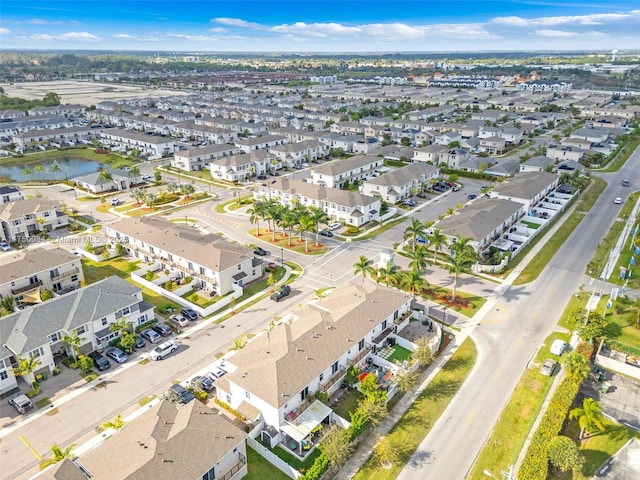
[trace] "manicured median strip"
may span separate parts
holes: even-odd
[[[397,461],[388,469],[383,468],[378,460],[369,457],[353,480],[360,480],[377,479],[375,480],[395,479],[446,408],[465,380],[476,362],[477,352],[475,345],[469,337],[460,347],[391,430],[388,435],[389,442],[399,453]]]

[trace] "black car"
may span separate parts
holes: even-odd
[[[213,379],[207,376],[195,376],[191,381],[191,385],[193,388],[201,390],[205,392],[211,392],[215,389]]]
[[[329,230],[322,230],[318,233],[322,236],[328,237],[332,237],[335,235]]]
[[[182,315],[187,318],[191,321],[195,321],[199,318],[197,312],[192,309],[188,308],[183,308],[181,311],[181,315]]]
[[[108,370],[111,366],[109,360],[102,355],[98,351],[94,351],[90,353],[89,352],[88,357],[93,359],[94,364],[99,371],[103,371]]]
[[[144,348],[146,344],[145,340],[139,335],[136,335],[135,342],[135,348],[137,349]]]
[[[183,404],[186,404],[195,399],[195,396],[188,390],[179,384],[175,384],[170,387],[169,392],[170,398],[171,396],[173,400]]]
[[[153,325],[152,329],[162,336],[165,337],[170,336],[172,333],[172,329],[167,325],[163,323],[159,323],[155,325]]]
[[[260,256],[264,256],[268,255],[268,252],[261,247],[257,246],[259,247],[256,247],[253,253],[256,255]]]
[[[280,299],[285,297],[289,295],[291,291],[291,287],[288,285],[282,285],[277,291],[272,294],[270,298],[275,301],[278,302]]]
[[[260,180],[265,180],[267,179],[266,175],[262,174],[261,174],[257,176],[257,179]]]

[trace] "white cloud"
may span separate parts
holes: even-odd
[[[212,19],[213,22],[222,25],[236,27],[246,28],[259,29],[264,28],[263,26],[257,23],[253,22],[246,21],[241,19],[233,18],[220,17]]]
[[[134,39],[135,37],[131,35],[127,34],[115,34],[111,37],[119,39]]]
[[[59,38],[63,40],[86,40],[93,41],[100,40],[100,37],[96,36],[87,32],[67,32],[69,33],[61,34]]]
[[[11,33],[11,30],[4,28],[0,27],[0,35],[8,34]]]
[[[636,10],[628,13],[610,13],[568,16],[547,17],[533,18],[529,19],[516,16],[496,17],[489,23],[518,27],[548,27],[562,25],[600,25],[609,24],[622,21],[628,21],[634,19],[640,19],[640,11]]]
[[[77,24],[78,22],[74,20],[65,21],[59,20],[49,20],[38,18],[34,18],[26,21],[27,24],[38,25],[54,25],[73,24]]]
[[[544,37],[550,37],[563,38],[574,37],[578,35],[574,32],[572,32],[557,30],[546,29],[542,30],[536,30],[534,33],[539,36]]]

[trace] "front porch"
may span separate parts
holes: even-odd
[[[331,423],[333,411],[326,405],[320,401],[316,400],[303,412],[292,421],[287,421],[280,426],[281,436],[281,446],[302,459],[313,451],[322,437],[326,429]]]

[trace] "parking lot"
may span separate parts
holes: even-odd
[[[589,377],[583,384],[578,395],[578,399],[581,404],[583,398],[590,397],[600,402],[603,413],[620,423],[631,427],[640,431],[640,381],[631,379],[627,377],[606,371],[603,380],[598,382],[598,379]]]

